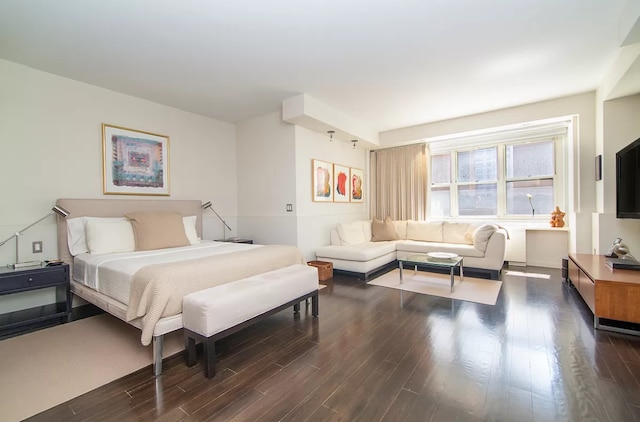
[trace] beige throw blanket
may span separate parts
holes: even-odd
[[[156,323],[160,318],[182,313],[182,300],[185,295],[194,292],[295,264],[305,264],[305,259],[296,247],[283,245],[267,245],[252,249],[178,262],[150,265],[142,268],[135,273],[132,280],[130,301],[126,317],[127,321],[142,317],[142,330],[141,341],[144,346],[150,344]]]

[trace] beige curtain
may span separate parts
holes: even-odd
[[[427,213],[427,149],[425,144],[415,144],[408,146],[372,151],[370,156],[371,170],[370,188],[371,202],[371,216],[379,219],[383,219],[389,216],[394,220],[425,220]]]

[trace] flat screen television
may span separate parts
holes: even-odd
[[[616,153],[616,214],[617,218],[629,218],[640,219],[640,138]]]

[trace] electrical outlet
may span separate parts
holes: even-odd
[[[286,204],[286,211],[288,212],[292,212],[293,210],[292,204]]]
[[[43,252],[42,241],[36,241],[32,242],[32,253],[41,253]]]

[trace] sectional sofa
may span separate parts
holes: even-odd
[[[499,279],[504,262],[508,232],[497,225],[488,223],[472,223],[437,221],[393,221],[388,218],[384,222],[379,220],[359,221],[338,224],[330,233],[330,245],[321,247],[316,250],[316,256],[318,260],[332,263],[334,270],[351,273],[356,273],[366,280],[372,274],[396,261],[413,253],[452,252],[464,257],[465,273]]]

